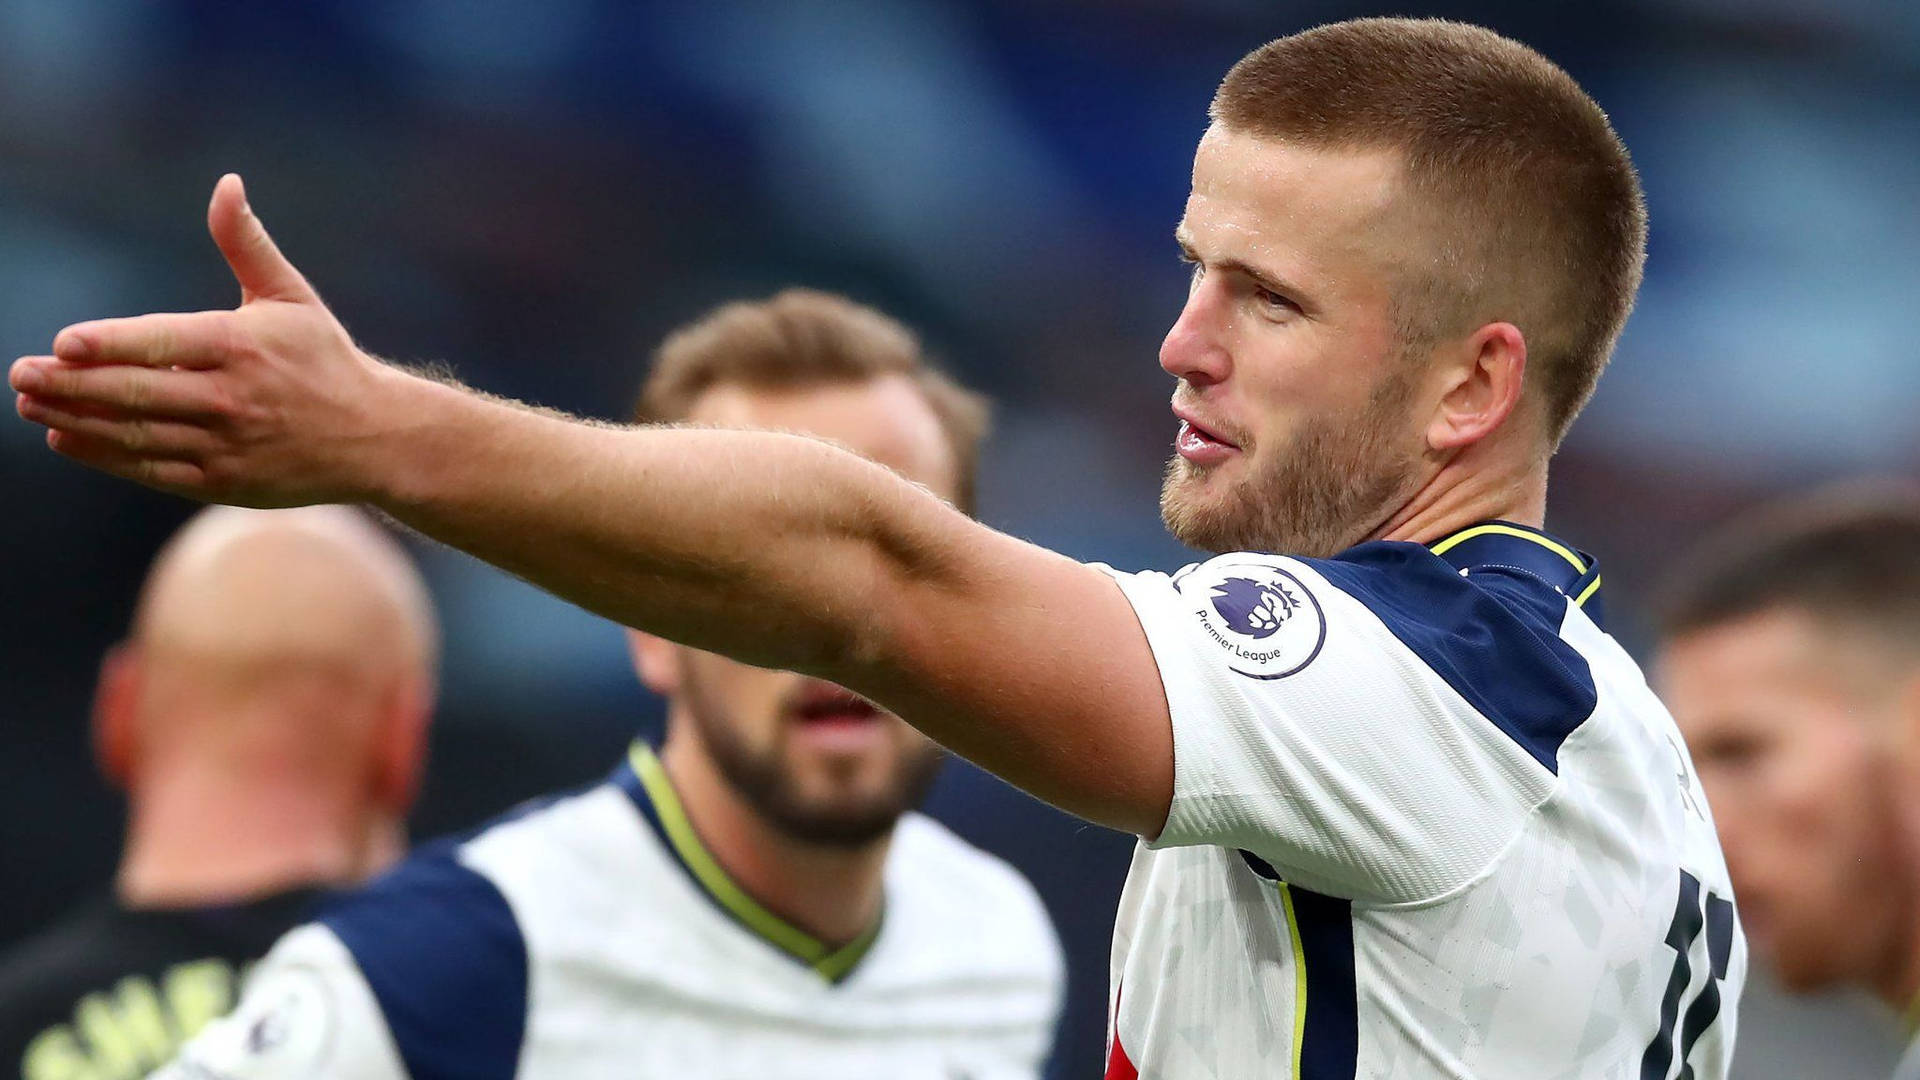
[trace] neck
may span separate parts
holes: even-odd
[[[761,906],[830,946],[844,945],[862,936],[879,917],[884,895],[884,871],[891,833],[859,847],[828,846],[799,841],[783,833],[746,802],[723,777],[690,724],[681,723],[661,751],[661,763],[702,845],[732,880]]]
[[[194,906],[239,902],[296,887],[352,884],[396,861],[404,846],[399,822],[381,813],[354,813],[344,800],[327,798],[297,778],[268,773],[244,778],[181,768],[166,774],[142,777],[133,795],[126,847],[115,888],[128,907]]]
[[[1367,536],[1367,540],[1401,540],[1429,544],[1478,522],[1499,519],[1537,528],[1544,527],[1546,505],[1547,473],[1545,462],[1526,455],[1501,453],[1495,448],[1479,444],[1455,456],[1392,515]],[[1488,458],[1507,464],[1488,464]]]

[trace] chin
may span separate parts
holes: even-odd
[[[1171,482],[1163,492],[1160,506],[1163,524],[1174,537],[1186,546],[1213,554],[1218,554],[1245,549],[1247,545],[1237,542],[1239,531],[1231,513],[1219,503],[1225,500],[1210,499],[1199,489],[1203,484],[1196,482],[1182,482],[1177,485]]]

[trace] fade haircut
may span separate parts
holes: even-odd
[[[1898,652],[1920,658],[1920,488],[1890,481],[1840,486],[1767,505],[1736,519],[1715,533],[1672,573],[1656,606],[1661,635],[1668,639],[1776,609],[1796,610],[1826,625],[1865,630]]]
[[[671,334],[658,349],[633,413],[637,423],[668,423],[686,420],[701,394],[720,386],[780,391],[859,383],[891,375],[902,375],[914,384],[937,418],[957,469],[956,507],[969,514],[975,513],[979,451],[990,424],[987,399],[966,389],[932,365],[912,331],[882,313],[838,295],[792,287],[766,300],[730,302]]]
[[[1529,375],[1545,407],[1548,438],[1556,446],[1594,389],[1634,301],[1645,261],[1646,213],[1642,191],[1627,151],[1597,104],[1563,70],[1532,49],[1480,27],[1445,20],[1370,18],[1332,24],[1274,41],[1246,56],[1229,71],[1211,104],[1210,118],[1230,131],[1317,148],[1397,151],[1432,251],[1406,259],[1409,272],[1394,288],[1394,318],[1408,346],[1435,343],[1494,321],[1513,322],[1529,343]]]

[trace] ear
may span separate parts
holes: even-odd
[[[399,681],[389,698],[383,723],[376,737],[375,754],[374,799],[397,819],[405,819],[418,796],[428,754],[428,732],[435,703],[435,688],[426,675],[410,675]]]
[[[133,645],[122,643],[110,648],[102,660],[92,710],[92,737],[97,767],[109,782],[122,791],[130,790],[138,753],[135,725],[139,690],[138,653]]]
[[[1439,365],[1443,383],[1439,405],[1426,433],[1429,446],[1436,451],[1459,451],[1488,437],[1501,427],[1520,406],[1527,355],[1526,341],[1518,328],[1509,322],[1486,323],[1466,341],[1455,362]]]
[[[672,697],[680,690],[680,668],[676,654],[679,647],[668,640],[630,629],[626,631],[630,653],[637,676],[648,689],[663,697]]]

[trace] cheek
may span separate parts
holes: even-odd
[[[710,654],[699,654],[691,661],[688,673],[697,679],[700,697],[742,740],[764,745],[777,738],[785,700],[798,677],[787,673],[753,667]]]
[[[1868,856],[1867,846],[1874,831],[1876,779],[1857,746],[1835,742],[1793,748],[1780,755],[1771,769],[1767,789],[1770,795],[1764,808],[1757,808],[1760,819],[1770,825],[1767,836],[1754,839],[1777,847],[1781,856],[1835,869],[1836,874],[1849,872]]]

